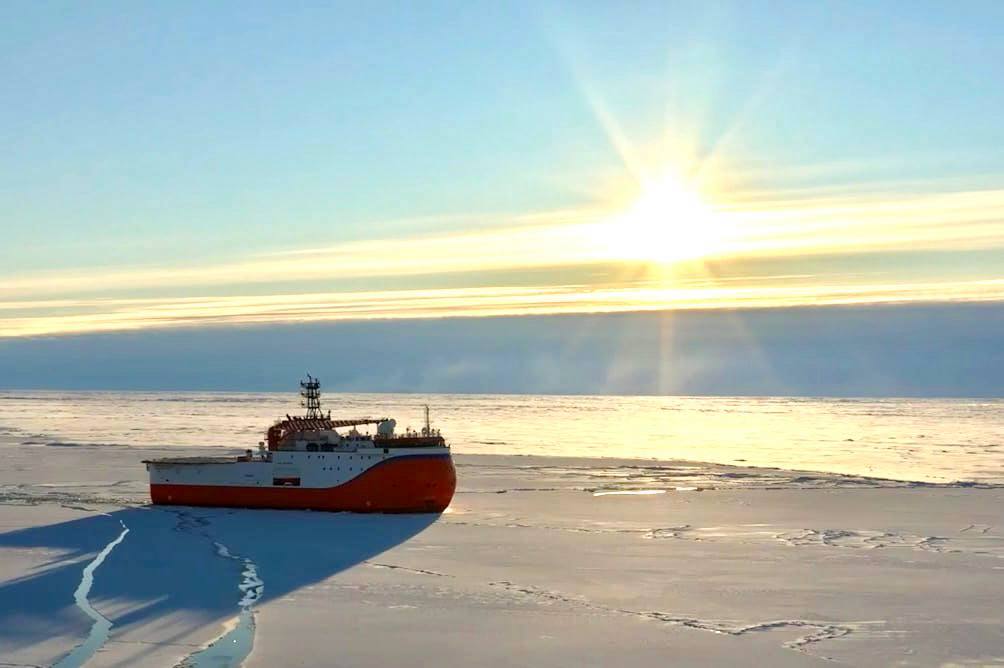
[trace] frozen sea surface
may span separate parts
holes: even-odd
[[[459,485],[454,501],[443,515],[392,516],[149,506],[144,458],[177,454],[219,454],[257,443],[263,416],[288,409],[286,395],[6,394],[0,397],[0,665],[173,666],[397,665],[548,666],[858,665],[941,666],[1004,665],[1004,502],[996,402],[836,402],[788,400],[370,396],[337,397],[336,414],[385,413],[416,424],[427,401],[454,443]]]
[[[1004,544],[1002,487],[921,484],[848,476],[673,462],[458,454],[459,490],[443,515],[392,516],[148,506],[143,458],[150,449],[93,445],[47,447],[0,439],[0,664],[50,666],[71,656],[85,656],[85,666],[469,665],[630,666],[767,665],[1004,665]]]
[[[1004,483],[1004,400],[972,400],[746,398],[328,394],[323,405],[337,417],[395,417],[401,427],[421,425],[423,405],[431,405],[434,419],[458,453],[678,460],[831,472],[914,481],[943,482],[962,481]],[[124,444],[132,446],[199,446],[256,447],[271,419],[299,411],[296,394],[48,392],[0,392],[0,427],[31,443]]]

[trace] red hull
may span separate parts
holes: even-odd
[[[337,487],[325,488],[220,486],[196,485],[151,484],[152,503],[159,505],[217,506],[228,507],[288,509],[306,509],[332,511],[406,513],[443,512],[452,500],[456,484],[456,474],[450,455],[437,456],[410,456],[393,459],[380,463],[361,475]]]

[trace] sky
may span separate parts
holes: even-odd
[[[120,341],[157,359],[163,340],[188,341],[195,360],[235,339],[260,342],[254,357],[295,354],[294,335],[375,337],[421,328],[430,341],[462,331],[506,347],[511,325],[529,342],[580,326],[612,337],[627,321],[659,333],[671,322],[749,321],[750,341],[774,345],[758,326],[768,314],[813,337],[818,311],[873,314],[893,348],[917,312],[933,308],[941,327],[924,333],[946,351],[959,351],[973,313],[994,313],[1004,295],[1004,88],[999,85],[1004,53],[996,28],[1004,23],[1004,6],[996,2],[845,2],[691,2],[333,3],[127,3],[9,2],[0,7],[0,80],[5,81],[0,127],[0,366],[0,387],[35,386],[18,357],[37,348],[66,363],[63,385],[124,383],[80,367],[79,353],[97,340]],[[742,382],[686,383],[659,375],[603,387],[629,393],[754,391]],[[862,392],[938,393],[933,381],[895,371],[896,382],[874,380]],[[585,391],[607,376],[598,372],[574,384],[497,382],[499,391]],[[806,361],[802,377],[764,387],[826,393]],[[429,346],[402,337],[399,354],[427,355]],[[413,382],[446,391],[473,387],[468,381]],[[516,359],[531,360],[532,345],[511,343]],[[665,353],[650,350],[652,368],[666,367]],[[383,386],[362,377],[350,390]],[[487,353],[453,343],[457,355]],[[973,379],[973,393],[994,392]],[[740,357],[755,348],[733,342]],[[942,391],[966,394],[950,382]]]
[[[1000,397],[1004,367],[1004,306],[998,304],[801,307],[797,309],[711,309],[707,310],[444,319],[386,320],[165,329],[59,337],[24,337],[0,345],[0,374],[9,388],[78,390],[257,391],[297,392],[297,381],[308,372],[320,378],[325,392],[413,392],[423,393],[869,397]]]

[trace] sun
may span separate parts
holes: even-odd
[[[642,179],[636,198],[620,213],[614,215],[602,225],[599,241],[606,246],[604,250],[616,259],[647,261],[666,264],[718,255],[726,251],[732,236],[732,230],[726,219],[703,199],[696,187],[685,180],[675,170],[665,169],[655,177]]]

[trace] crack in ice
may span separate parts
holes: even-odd
[[[93,620],[92,626],[87,639],[54,665],[53,668],[77,668],[87,662],[97,650],[105,644],[113,624],[92,606],[88,597],[94,581],[94,574],[114,548],[122,542],[129,531],[125,524],[120,520],[122,530],[120,534],[103,548],[93,560],[84,567],[80,583],[74,593],[74,597],[77,607]]]
[[[581,598],[572,597],[558,592],[546,590],[531,586],[519,586],[509,581],[489,582],[489,585],[551,604],[561,603],[599,611],[653,620],[672,625],[724,635],[741,636],[749,633],[786,628],[798,628],[815,629],[814,632],[783,643],[783,647],[829,661],[834,660],[828,656],[810,653],[806,648],[813,643],[845,637],[866,624],[880,624],[884,622],[839,623],[823,621],[794,619],[784,620],[774,620],[749,624],[738,623],[721,620],[710,620],[676,615],[655,611],[639,611],[600,605]]]
[[[362,562],[372,567],[386,569],[400,570],[416,574],[451,578],[455,576],[434,571],[391,564],[368,561]]]
[[[192,515],[184,511],[167,511],[174,513],[178,518],[177,530],[204,538],[212,542],[217,557],[242,563],[241,581],[237,588],[241,593],[241,598],[238,602],[239,612],[235,622],[231,622],[227,631],[200,650],[190,654],[177,665],[182,668],[196,668],[209,667],[216,668],[240,666],[250,654],[253,648],[256,628],[256,622],[253,607],[263,594],[264,583],[258,575],[256,564],[251,559],[231,553],[227,546],[213,538],[206,529],[211,524],[208,519]]]

